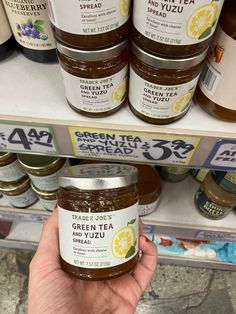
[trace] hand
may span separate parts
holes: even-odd
[[[29,291],[29,297],[28,314],[92,314],[120,314],[133,314],[140,298],[151,279],[157,264],[157,249],[155,245],[144,236],[140,236],[139,245],[143,253],[141,258],[136,268],[132,274],[127,274],[115,279],[106,281],[85,281],[73,278],[65,273],[61,268],[60,263],[58,239],[58,225],[57,210],[55,210],[44,226],[39,245],[36,253],[30,264]]]

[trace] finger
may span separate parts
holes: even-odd
[[[40,240],[39,244],[35,257],[36,258],[42,257],[43,258],[47,258],[53,263],[59,263],[59,250],[58,229],[58,213],[57,209],[55,209],[52,214],[45,223],[42,231]]]
[[[158,258],[158,252],[156,247],[154,243],[150,241],[147,237],[144,236],[140,236],[139,241],[139,246],[142,251],[142,256],[138,264],[138,265],[133,273],[133,276],[138,283],[143,293],[151,279],[156,269]]]

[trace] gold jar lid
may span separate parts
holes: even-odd
[[[6,152],[0,152],[0,161],[4,161],[8,159],[9,158],[10,158],[15,155],[14,153]]]
[[[54,190],[53,192],[45,191],[41,190],[34,186],[32,182],[31,183],[31,187],[36,194],[40,197],[45,198],[43,197],[48,197],[57,199],[57,191],[55,192]]]
[[[4,182],[0,181],[0,192],[4,193],[10,192],[8,193],[17,192],[25,188],[29,185],[30,181],[29,177],[23,177],[23,179],[15,183]]]
[[[26,170],[48,170],[52,168],[58,164],[62,159],[61,157],[44,156],[38,155],[22,154],[18,154],[17,156],[20,163]]]

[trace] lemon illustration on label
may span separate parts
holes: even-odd
[[[127,78],[124,78],[121,83],[118,83],[120,84],[116,86],[112,94],[112,99],[113,103],[120,103],[124,100],[126,93],[127,89],[127,85],[128,81]]]
[[[186,110],[191,100],[193,95],[190,91],[184,95],[180,96],[175,102],[173,106],[173,111],[177,113],[180,113]]]
[[[133,226],[128,225],[124,227],[117,231],[113,237],[112,242],[112,253],[114,257],[119,258],[127,258],[132,256],[135,252],[136,238],[136,234],[135,230]]]
[[[121,15],[125,17],[129,15],[130,10],[131,0],[120,0],[120,11]]]
[[[209,36],[212,32],[212,28],[216,21],[218,13],[218,4],[214,3],[210,3],[202,6],[194,10],[190,17],[189,18],[187,24],[187,29],[186,29],[188,36],[195,39],[198,38],[198,39],[202,39]]]

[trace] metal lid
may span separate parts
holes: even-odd
[[[57,164],[61,157],[42,156],[40,155],[20,154],[17,155],[19,161],[23,167],[29,170],[39,170],[43,169],[46,170],[51,168],[56,164]]]
[[[39,189],[31,182],[31,187],[36,194],[43,197],[54,197],[56,200],[57,196],[57,191],[50,192],[48,191],[43,191]]]
[[[4,182],[0,181],[0,192],[16,192],[26,187],[30,184],[30,180],[29,177],[24,177],[24,179],[19,182],[15,183]]]
[[[6,160],[7,159],[13,156],[14,154],[15,153],[5,152],[0,152],[0,161]]]
[[[142,61],[147,64],[156,68],[163,69],[169,69],[182,70],[190,68],[196,66],[202,62],[206,57],[208,52],[208,48],[201,53],[195,56],[187,58],[181,59],[168,59],[153,55],[145,51],[138,46],[132,41],[131,45],[131,49],[135,56]]]
[[[128,45],[128,41],[126,40],[112,47],[104,49],[96,50],[81,50],[70,48],[62,44],[58,43],[56,43],[58,51],[63,54],[76,60],[83,61],[101,61],[113,58],[120,55]]]
[[[132,166],[120,164],[92,164],[67,167],[64,171],[59,179],[59,186],[66,188],[77,188],[83,190],[101,190],[119,188],[125,187],[133,184],[137,183],[138,179],[138,172],[137,168]]]

